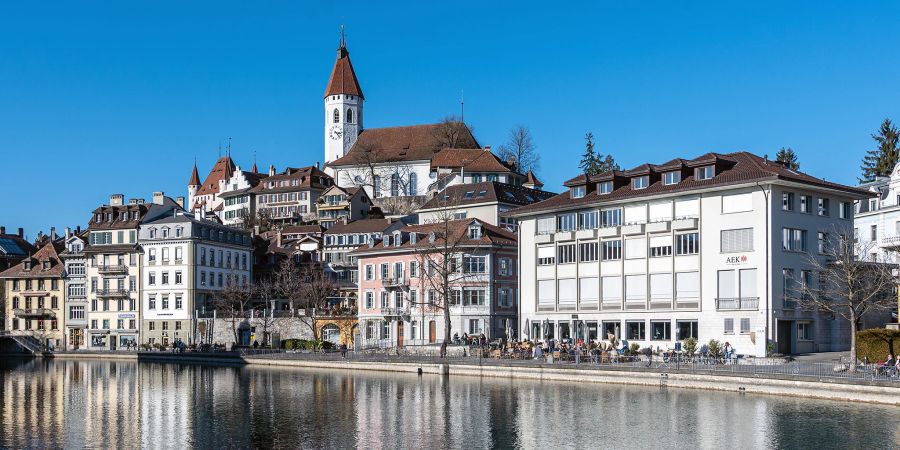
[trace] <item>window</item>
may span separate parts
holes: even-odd
[[[803,213],[809,213],[810,211],[810,200],[811,202],[810,196],[805,195],[801,195],[800,198],[800,212]]]
[[[485,273],[485,256],[463,256],[463,267],[464,273],[474,273],[476,274]]]
[[[512,295],[512,290],[504,288],[498,290],[498,306],[502,308],[508,308],[513,306]]]
[[[85,313],[84,306],[71,306],[69,314],[69,319],[72,320],[81,319],[81,320],[85,319]]]
[[[587,243],[579,243],[580,257],[580,262],[591,262],[599,260],[599,244],[596,242],[589,242]]]
[[[571,198],[581,198],[585,196],[585,187],[583,186],[576,186],[572,188],[571,188],[570,192],[571,194]]]
[[[830,204],[829,199],[825,198],[818,198],[817,209],[817,214],[820,216],[830,216]]]
[[[166,321],[162,321],[161,324],[162,324],[162,328],[160,328],[164,331],[167,331],[168,329],[168,322]]]
[[[151,285],[155,285],[156,283],[156,279],[155,272],[149,272],[148,275],[148,284]]]
[[[582,212],[578,213],[578,229],[597,229],[599,225],[599,211],[589,211],[587,212]]]
[[[634,239],[629,239],[625,240],[625,259],[635,259],[646,258],[647,247],[646,246],[646,239],[642,238],[638,238]]]
[[[418,262],[412,260],[409,264],[409,269],[410,277],[413,278],[417,278],[418,276],[418,266],[419,268]]]
[[[175,274],[175,284],[179,284],[178,285],[182,284],[182,272],[180,271],[176,271]]]
[[[675,274],[676,300],[695,300],[699,298],[700,288],[700,279],[699,272],[693,271],[695,272],[681,272]]]
[[[698,321],[694,320],[677,320],[676,323],[676,340],[682,341],[691,338],[698,339]]]
[[[155,262],[156,258],[156,251],[154,248],[150,248],[148,252],[148,258],[149,262]]]
[[[853,215],[853,204],[850,202],[840,202],[839,217],[842,219],[851,219]],[[898,204],[900,204],[900,198],[898,198]]]
[[[379,175],[375,175],[373,178],[373,194],[375,198],[377,198],[381,197],[381,179]]]
[[[511,264],[511,259],[507,258],[499,258],[499,275],[504,276],[508,276],[512,275]]]
[[[645,321],[626,321],[626,338],[629,340],[645,340]]]
[[[740,333],[745,334],[751,333],[750,332],[750,318],[741,318],[740,321]]]
[[[565,264],[572,263],[576,262],[575,244],[568,244],[564,245],[558,245],[557,250],[558,264]]]
[[[812,323],[804,321],[805,322],[797,322],[797,332],[798,340],[813,340]]]
[[[537,252],[537,257],[538,265],[551,265],[555,264],[555,248],[552,246],[544,246],[542,247],[538,247]]]
[[[556,296],[557,290],[556,281],[551,279],[552,280],[538,280],[538,309],[551,309],[555,307],[556,303]]]
[[[753,210],[752,193],[742,193],[736,194],[722,195],[721,200],[723,214],[737,213],[751,211]]]
[[[723,333],[726,334],[733,334],[734,332],[734,319],[732,318],[725,318],[724,320]]]
[[[612,192],[614,186],[612,181],[608,181],[604,182],[598,183],[598,190],[599,194],[603,195],[604,194],[608,194]]]
[[[647,188],[649,185],[649,176],[639,176],[641,177],[636,177],[632,179],[632,188],[636,190]]]
[[[336,107],[333,111],[333,123],[339,123],[340,116],[339,115],[339,111]]]
[[[537,221],[537,234],[551,234],[556,231],[555,224],[555,218],[551,217],[545,218],[539,218]]]
[[[368,309],[373,309],[374,307],[374,293],[370,291],[366,291],[368,292],[365,292],[365,307]]]
[[[603,241],[601,244],[601,257],[603,261],[610,260],[617,260],[621,259],[622,255],[622,240],[611,240],[609,241]]]
[[[175,298],[175,309],[177,309],[179,310],[183,308],[183,303],[182,296],[180,295],[176,295]]]
[[[645,302],[647,295],[647,275],[625,275],[625,296],[626,302]]]
[[[463,291],[464,295],[463,298],[464,306],[485,306],[485,291],[480,289],[472,289]],[[452,291],[455,292],[460,292],[458,291]]]
[[[576,215],[573,213],[568,213],[557,216],[557,231],[571,231],[575,230],[576,226]]]
[[[650,257],[664,257],[672,255],[672,240],[671,236],[651,236],[649,242],[649,249]]]
[[[165,271],[167,272],[162,272],[161,277],[161,284],[164,285],[168,285],[169,283],[169,272]]]
[[[679,183],[681,180],[681,175],[680,171],[673,171],[669,172],[665,172],[663,175],[663,179],[664,185],[671,185]]]
[[[673,275],[670,273],[659,273],[657,274],[650,274],[650,300],[654,302],[663,301],[671,303],[673,291]]]
[[[600,215],[600,227],[606,227],[619,226],[622,222],[622,209],[609,209],[607,210],[601,210]]]
[[[381,269],[381,279],[388,279],[389,277],[389,264],[387,263],[382,263],[380,267]]]
[[[794,211],[794,193],[788,192],[784,192],[782,195],[782,209],[785,211]]]
[[[365,279],[368,280],[373,280],[374,278],[374,269],[373,265],[366,265],[365,268]]]
[[[743,229],[723,230],[721,232],[721,253],[746,252],[753,251],[753,228],[741,228]]]
[[[417,186],[417,174],[413,172],[408,175],[408,185],[407,187],[408,195],[412,196],[416,196],[418,191]]]
[[[696,169],[695,174],[695,178],[698,180],[704,180],[711,179],[714,175],[714,166],[705,166]]]
[[[480,224],[473,224],[468,226],[467,231],[467,235],[468,239],[480,239],[482,234],[482,230]]]
[[[162,309],[169,309],[169,295],[167,294],[162,296],[162,300],[161,305],[162,303]]]
[[[877,225],[871,225],[870,228],[870,240],[873,241],[877,241]]]
[[[671,322],[667,321],[650,321],[651,335],[651,340],[671,340]]]
[[[824,232],[817,232],[817,247],[818,253],[823,254],[828,251],[828,242],[829,238],[828,233]]]
[[[783,250],[788,251],[798,251],[796,252],[806,251],[807,247],[806,245],[807,231],[798,229],[784,228],[783,231]]]
[[[676,241],[676,255],[687,255],[699,253],[699,233],[688,233],[684,234],[676,235],[675,239]]]
[[[400,196],[400,185],[399,174],[395,173],[391,175],[390,193],[392,197]]]

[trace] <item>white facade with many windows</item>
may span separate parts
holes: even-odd
[[[769,343],[772,351],[787,353],[834,350],[843,347],[844,324],[813,312],[798,310],[784,295],[796,281],[812,279],[806,254],[815,255],[821,238],[825,242],[852,227],[853,201],[866,195],[852,188],[825,182],[799,173],[794,177],[781,166],[747,153],[708,156],[598,176],[587,182],[583,176],[567,183],[571,190],[556,198],[512,212],[520,221],[521,292],[520,331],[530,339],[605,339],[609,334],[644,347],[671,349],[688,337],[697,338],[701,345],[712,339],[730,342],[740,354],[765,355]]]

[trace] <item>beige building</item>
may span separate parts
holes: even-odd
[[[360,187],[352,187],[342,188],[335,185],[330,187],[323,192],[317,201],[318,219],[321,226],[327,229],[338,223],[346,223],[367,218],[370,209],[372,205],[370,200],[364,189]]]
[[[64,320],[65,266],[59,256],[60,249],[55,243],[51,242],[42,247],[34,254],[26,257],[17,264],[0,273],[0,277],[4,282],[5,298],[9,299],[6,309],[6,329],[30,335],[39,340],[41,344],[50,349],[61,349],[65,341],[64,330]]]
[[[288,224],[316,219],[316,203],[321,193],[334,184],[332,178],[315,166],[300,168],[287,168],[280,174],[272,174],[249,191],[256,196],[256,206],[258,211],[277,222]]]

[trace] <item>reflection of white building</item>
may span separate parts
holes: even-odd
[[[582,175],[567,182],[568,191],[548,200],[512,211],[520,223],[521,300],[520,320],[528,324],[520,329],[533,339],[615,336],[645,346],[668,348],[691,336],[705,343],[711,339],[731,342],[739,353],[765,355],[767,340],[781,353],[840,350],[846,344],[846,323],[798,309],[784,297],[799,282],[814,282],[806,257],[852,226],[854,201],[867,198],[866,191],[825,181],[744,152],[725,155],[712,153],[690,160],[676,159],[660,165],[645,164],[626,171],[608,172],[588,178]]]

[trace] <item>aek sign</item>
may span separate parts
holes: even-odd
[[[738,256],[731,256],[726,258],[725,263],[728,265],[742,265],[747,263],[749,258],[745,255],[740,255]]]

